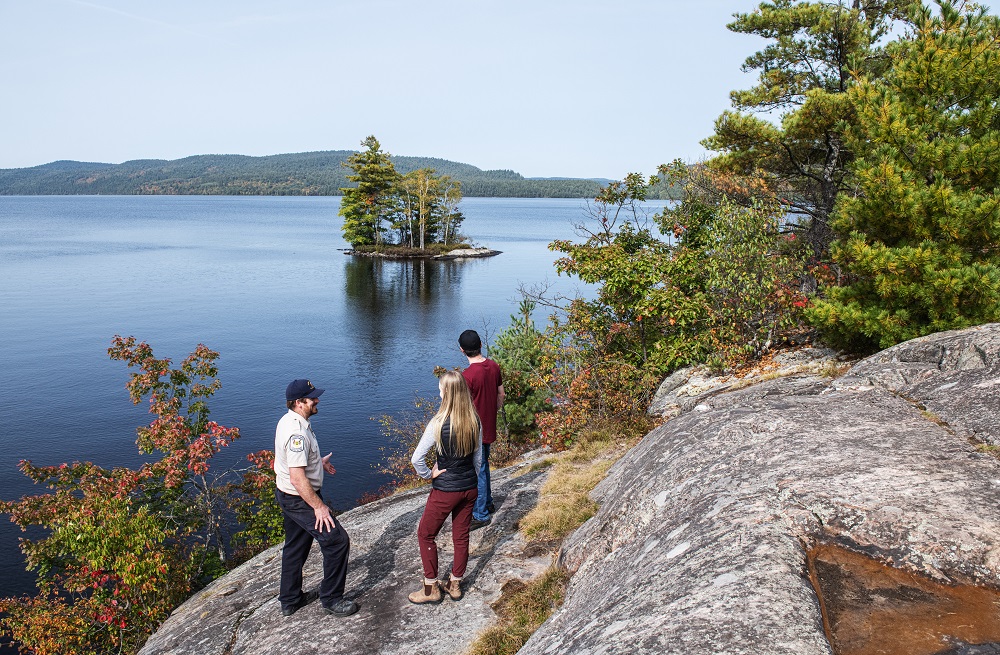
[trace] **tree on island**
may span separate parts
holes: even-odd
[[[456,239],[457,231],[464,217],[457,207],[462,198],[461,183],[447,175],[435,175],[435,169],[424,167],[401,176],[395,169],[388,153],[383,152],[377,139],[370,135],[361,143],[367,149],[351,156],[346,164],[355,172],[347,178],[357,183],[357,187],[341,189],[344,193],[339,214],[344,217],[343,230],[344,237],[354,249],[373,245],[377,251],[386,245],[397,245],[425,250],[430,243],[452,244]]]
[[[464,218],[457,210],[457,206],[462,197],[460,183],[446,175],[436,176],[433,168],[422,168],[411,172],[402,177],[398,186],[402,220],[396,223],[401,231],[399,243],[425,250],[427,243],[438,241],[447,244],[453,239],[458,226]]]
[[[445,245],[452,243],[458,235],[458,228],[464,220],[464,216],[457,208],[463,196],[461,182],[448,176],[443,176],[441,184],[441,193],[439,197],[440,221],[443,231],[442,240]]]
[[[355,172],[347,178],[358,186],[340,189],[343,193],[339,214],[344,217],[343,230],[345,239],[354,247],[365,245],[380,245],[385,241],[384,225],[397,211],[397,195],[395,191],[400,175],[395,169],[388,153],[384,152],[375,136],[368,136],[362,143],[365,150],[350,156],[345,164]]]

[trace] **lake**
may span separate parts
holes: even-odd
[[[305,377],[327,390],[313,422],[323,451],[332,453],[338,473],[325,479],[324,497],[343,510],[386,482],[373,468],[384,440],[372,417],[407,410],[416,395],[437,396],[433,367],[465,365],[456,337],[467,327],[495,335],[517,310],[519,286],[549,281],[560,294],[576,293],[576,281],[555,276],[550,240],[575,237],[572,225],[585,219],[584,199],[464,199],[460,207],[467,217],[462,229],[477,244],[503,251],[498,257],[460,261],[383,261],[345,256],[336,197],[130,196],[126,197],[48,196],[0,198],[0,496],[7,500],[42,491],[16,470],[19,459],[46,465],[85,459],[106,467],[139,465],[134,429],[149,422],[146,405],[132,406],[124,387],[130,373],[123,363],[110,361],[105,353],[115,333],[149,342],[155,355],[179,362],[201,342],[219,353],[221,389],[211,400],[213,420],[240,428],[243,437],[216,459],[218,466],[244,465],[246,453],[273,448],[274,425],[285,411],[283,392],[289,380]],[[0,518],[0,597],[35,592],[16,543],[21,531],[4,517]]]

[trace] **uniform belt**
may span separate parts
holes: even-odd
[[[289,496],[302,497],[298,494],[286,492],[282,490],[279,488],[277,488],[277,491],[287,496]],[[317,495],[321,495],[321,489],[313,488],[314,491]]]

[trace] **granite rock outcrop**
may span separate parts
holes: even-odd
[[[676,380],[661,411],[679,415],[663,424],[615,464],[591,496],[601,504],[599,513],[567,540],[560,560],[573,574],[565,604],[520,651],[526,655],[632,653],[826,655],[832,653],[821,606],[807,566],[807,552],[818,543],[836,543],[891,567],[950,584],[1000,586],[1000,461],[980,446],[997,443],[1000,431],[996,389],[1000,379],[1000,324],[942,333],[901,344],[855,364],[845,376],[830,381],[807,371],[732,390],[706,385],[700,393]],[[948,652],[950,635],[939,635],[938,652]]]
[[[772,372],[752,379],[715,379],[699,370],[682,371],[666,381],[652,410],[667,419],[617,462],[591,495],[601,504],[598,513],[565,541],[557,560],[573,574],[564,603],[520,651],[526,655],[646,653],[687,655],[816,654],[908,651],[866,651],[855,636],[836,632],[844,612],[818,592],[814,554],[835,545],[895,571],[946,586],[1000,588],[1000,462],[992,452],[1000,443],[1000,323],[913,340],[856,363],[842,377],[827,377],[831,371],[848,367],[829,351],[814,350],[787,356]],[[551,558],[528,547],[516,532],[516,522],[535,502],[546,471],[523,464],[494,477],[500,508],[495,523],[475,533],[465,599],[425,608],[408,605],[406,595],[421,577],[414,533],[427,491],[411,490],[341,515],[353,541],[348,588],[363,610],[347,620],[323,616],[317,603],[283,619],[276,599],[279,548],[270,549],[181,605],[146,645],[141,653],[368,653],[461,652],[493,618],[491,607],[506,581],[530,579],[548,567]],[[997,642],[941,633],[927,637],[934,653],[1000,653]],[[891,595],[878,588],[861,593],[860,627],[865,629],[865,601],[875,606]],[[307,584],[318,582],[318,557],[307,567]],[[905,586],[899,598],[915,597],[918,585]],[[446,550],[450,541],[446,531],[438,541]]]
[[[546,469],[531,470],[532,457],[516,466],[493,473],[496,514],[491,524],[471,533],[469,566],[462,587],[470,590],[459,603],[446,598],[440,604],[416,606],[407,601],[407,594],[420,586],[423,577],[415,534],[429,488],[412,489],[353,509],[337,517],[351,535],[351,551],[346,597],[354,599],[362,606],[357,614],[343,619],[326,615],[316,600],[289,617],[282,617],[277,597],[281,546],[267,550],[208,586],[177,608],[140,651],[140,655],[251,655],[340,653],[409,655],[427,652],[461,653],[476,634],[491,624],[495,616],[490,605],[500,597],[503,585],[512,580],[523,581],[537,577],[552,564],[552,553],[530,548],[516,530],[517,521],[537,503],[538,489],[546,476]],[[322,565],[318,547],[314,546],[303,572],[305,590],[317,589],[322,575]],[[447,577],[451,559],[450,519],[438,537],[441,578]]]

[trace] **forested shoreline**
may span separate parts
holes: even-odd
[[[337,150],[273,155],[258,157],[239,155],[198,155],[175,160],[134,160],[118,164],[58,161],[30,168],[0,169],[0,195],[263,195],[286,196],[341,196],[342,188],[354,186],[347,178],[350,171],[343,165],[355,151]],[[403,174],[423,168],[431,168],[460,182],[465,197],[594,198],[609,180],[573,178],[526,178],[513,170],[483,170],[472,165],[428,157],[393,156],[392,160],[398,171]],[[667,185],[652,190],[651,198],[669,198]]]

